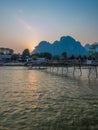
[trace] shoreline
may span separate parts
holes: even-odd
[[[0,64],[0,67],[7,66],[24,66],[24,63],[20,63],[20,62],[15,63],[11,62],[12,63],[4,63]]]

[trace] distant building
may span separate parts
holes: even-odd
[[[7,61],[11,60],[11,57],[14,52],[14,50],[9,48],[0,48],[0,61],[2,62],[3,61]]]
[[[13,54],[14,52],[14,50],[9,48],[0,48],[0,54]]]

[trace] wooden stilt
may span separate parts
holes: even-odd
[[[63,74],[63,65],[62,67],[62,76]]]

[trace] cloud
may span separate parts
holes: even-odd
[[[32,31],[32,26],[22,19],[20,18],[17,19],[18,21],[26,30],[31,31]]]

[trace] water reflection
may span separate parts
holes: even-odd
[[[1,104],[0,109],[0,129],[3,130],[12,130],[10,129],[17,130],[21,129],[28,130],[63,130],[67,129],[72,130],[77,130],[82,129],[84,130],[91,129],[89,130],[98,129],[97,120],[98,122],[98,86],[98,80],[96,79],[89,79],[82,76],[82,77],[76,76],[78,75],[72,76],[74,75],[61,76],[41,71],[33,70],[28,70],[22,67],[13,67],[15,68],[7,67],[3,68],[2,66],[2,70],[0,67],[0,104]]]

